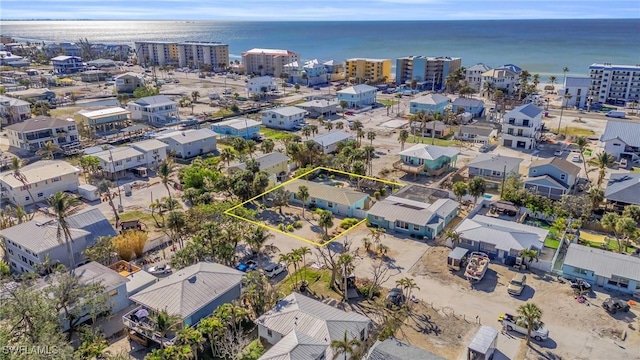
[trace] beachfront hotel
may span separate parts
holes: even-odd
[[[462,67],[461,58],[455,57],[440,57],[418,56],[408,56],[396,59],[396,85],[409,84],[414,78],[418,83],[419,88],[431,90],[444,90],[446,77]]]
[[[262,76],[268,75],[276,77],[280,77],[284,70],[285,65],[301,60],[299,54],[293,52],[288,50],[254,48],[242,54],[242,63],[247,74],[254,74]]]
[[[215,70],[219,70],[227,68],[229,64],[229,56],[228,45],[216,42],[183,42],[179,43],[171,42],[146,41],[144,42],[136,42],[135,46],[138,63],[143,64],[163,66],[170,65],[181,67],[199,68],[204,65],[211,65]]]
[[[591,80],[589,91],[589,97],[592,104],[598,103],[624,106],[627,102],[640,101],[640,65],[613,65],[609,63],[596,63],[589,66],[589,76]]]
[[[346,59],[345,70],[345,75],[346,79],[352,78],[355,79],[360,79],[362,83],[367,80],[371,80],[374,81],[380,79],[384,79],[389,80],[391,77],[391,59],[381,59],[359,58]]]

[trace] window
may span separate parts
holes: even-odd
[[[52,182],[56,182],[61,181],[61,177],[56,177],[52,179],[51,178]]]
[[[565,180],[566,178],[566,174],[561,174],[560,178],[561,180]]]
[[[328,202],[328,207],[332,208],[334,205],[332,202]]]
[[[360,333],[360,340],[363,341],[365,340],[365,329],[362,329]]]
[[[112,289],[114,290],[109,291],[108,295],[111,297],[116,296],[118,294],[118,290],[116,289]]]
[[[126,161],[126,162],[130,162],[133,160],[131,158],[127,158]]]
[[[495,252],[496,249],[494,244],[482,243],[481,242],[480,250],[483,250],[489,252]]]
[[[25,256],[20,256],[21,260],[25,263],[29,263],[28,262]]]
[[[273,334],[271,329],[267,329],[267,334],[270,338],[271,336],[272,338]]]
[[[628,288],[629,284],[629,280],[625,278],[616,275],[612,275],[610,279],[608,280],[608,284],[623,288]]]
[[[407,229],[409,228],[408,223],[404,222],[405,221],[396,220],[395,225],[398,228]]]
[[[37,196],[39,197],[43,197],[43,193],[38,193]]]
[[[474,242],[473,240],[463,239],[465,238],[461,239],[461,243],[472,246],[473,244],[474,246]]]
[[[588,270],[587,270],[580,268],[574,268],[573,271],[573,273],[578,274],[584,275],[588,275]]]
[[[10,248],[8,248],[8,252],[12,255],[14,254],[13,250]]]
[[[414,223],[413,227],[414,231],[418,231],[420,230],[420,226],[419,225],[415,225]]]

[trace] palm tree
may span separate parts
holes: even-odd
[[[563,73],[564,78],[563,79],[563,84],[566,83],[566,73],[568,73],[570,71],[568,67],[563,67],[562,71]]]
[[[554,87],[554,86],[557,81],[557,77],[555,76],[550,76],[549,79],[549,81],[553,87]]]
[[[345,114],[348,104],[349,103],[345,100],[341,100],[340,103],[339,103],[342,110],[342,117],[345,118]]]
[[[32,202],[35,203],[35,199],[30,191],[31,187],[25,175],[21,172],[21,168],[26,164],[17,157],[13,157],[11,162],[10,169],[12,171],[14,178],[18,179],[23,185],[26,189]]]
[[[538,251],[534,249],[525,249],[521,251],[520,256],[526,259],[527,260],[526,264],[527,268],[528,268],[531,262],[538,257]]]
[[[572,97],[572,95],[567,91],[569,90],[565,90],[565,93],[562,100],[561,112],[559,120],[558,131],[557,129],[557,134],[560,134],[561,127],[561,123],[564,109],[566,106],[568,102]]]
[[[479,197],[484,194],[484,193],[486,189],[486,184],[483,178],[479,177],[474,177],[469,181],[468,186],[468,194],[474,197],[474,204],[477,204],[478,197]]]
[[[310,195],[307,186],[301,185],[303,186],[299,186],[298,191],[295,196],[302,201],[302,206],[303,212],[302,216],[304,219],[305,215],[305,209],[306,203],[309,198]]]
[[[161,178],[162,183],[167,191],[169,200],[172,200],[169,184],[172,175],[175,168],[174,164],[171,158],[167,158],[160,163],[158,169],[158,174]]]
[[[267,139],[263,141],[260,146],[262,152],[266,154],[273,152],[275,145],[274,141],[271,139]]]
[[[362,130],[357,130],[356,135],[357,138],[359,142],[359,145],[363,144],[362,143],[362,138],[363,140],[365,136],[365,132]]]
[[[637,224],[635,220],[629,217],[625,216],[621,216],[616,213],[605,213],[600,222],[603,227],[609,231],[613,232],[616,238],[618,245],[618,250],[621,254],[626,247],[625,245],[624,248],[621,239],[624,236],[628,236],[635,233]]]
[[[396,286],[397,286],[403,289],[403,292],[407,292],[405,294],[406,299],[410,299],[412,290],[416,289],[420,289],[417,285],[414,279],[407,277],[405,277],[398,280],[396,280]]]
[[[614,163],[615,159],[610,155],[603,151],[593,158],[589,160],[589,164],[599,169],[599,173],[597,183],[598,186],[600,186],[604,178],[606,172],[606,168],[610,167]]]
[[[583,136],[581,136],[576,139],[575,144],[579,151],[580,151],[580,155],[583,163],[585,174],[588,180],[588,175],[587,164],[584,153],[587,148],[589,143],[587,138]]]
[[[468,194],[468,189],[467,184],[462,181],[459,181],[453,184],[453,192],[457,199],[458,203],[461,203],[462,197]]]
[[[203,344],[205,340],[201,332],[192,327],[185,327],[178,332],[176,337],[175,344],[179,346],[184,345],[188,346],[196,360],[198,359],[198,351],[203,350]]]
[[[409,135],[409,134],[408,130],[404,129],[402,130],[401,130],[398,137],[398,141],[400,142],[401,146],[401,151],[404,151],[405,144],[408,139]]]
[[[339,121],[335,123],[335,125],[336,129],[341,130],[344,128],[344,123],[341,121]]]
[[[521,306],[516,310],[521,317],[522,321],[522,325],[527,328],[526,341],[527,346],[530,344],[531,332],[534,329],[541,328],[544,324],[541,319],[542,317],[542,310],[538,306],[533,303],[527,303]]]
[[[105,179],[102,179],[97,185],[98,192],[102,195],[106,195],[113,212],[114,212],[114,217],[116,221],[117,224],[119,220],[119,216],[113,201],[113,194],[111,191],[112,184],[109,180]]]
[[[454,230],[448,229],[443,235],[446,241],[447,240],[451,240],[452,242],[452,247],[454,248],[458,246],[461,240],[461,234],[457,232]]]
[[[193,103],[196,103],[200,96],[200,95],[199,91],[196,90],[191,92],[191,97],[193,101]]]
[[[310,249],[308,247],[304,246],[303,246],[296,250],[298,250],[298,254],[302,256],[302,260],[303,264],[302,265],[305,270],[303,274],[304,274],[304,280],[306,280],[306,265],[307,267],[306,259],[306,255],[310,255],[311,253]]]
[[[164,341],[166,337],[166,335],[173,331],[177,330],[180,326],[181,318],[177,316],[169,314],[166,309],[165,309],[155,313],[151,315],[151,319],[154,324],[154,331],[160,334],[160,342],[161,348],[165,347]]]
[[[75,206],[79,205],[80,201],[76,198],[64,192],[58,192],[46,200],[57,222],[57,240],[60,244],[64,243],[66,244],[70,267],[70,271],[74,269],[75,267],[74,255],[72,247],[73,238],[70,231],[70,227],[67,221],[68,216],[73,212]]]
[[[330,345],[334,352],[334,360],[338,358],[342,355],[349,360],[356,359],[356,355],[359,349],[362,345],[362,342],[355,338],[350,340],[349,340],[347,332],[345,330],[343,340],[332,340]]]
[[[344,283],[343,296],[343,300],[346,301],[348,300],[347,291],[348,293],[348,287],[347,278],[351,275],[355,268],[354,259],[351,254],[347,253],[342,253],[338,259],[337,264],[340,269],[341,269],[342,273],[342,278]]]
[[[61,149],[60,145],[55,144],[51,141],[47,141],[41,148],[36,151],[36,155],[43,156],[43,159],[52,159],[54,158],[54,154],[60,151]]]
[[[368,131],[366,137],[367,135],[367,139],[370,140],[370,144],[371,146],[373,141],[376,137],[376,133],[373,131]]]
[[[600,187],[595,186],[591,186],[587,192],[587,196],[589,197],[592,209],[596,210],[599,209],[600,205],[604,199],[604,191],[605,190]],[[629,209],[629,205],[625,210]]]
[[[252,157],[253,159],[253,154],[256,152],[257,148],[257,143],[253,140],[247,140],[246,143],[246,148],[247,152],[251,159]]]
[[[318,220],[318,225],[322,227],[325,231],[324,238],[325,236],[325,240],[328,240],[328,229],[334,225],[333,220],[334,219],[333,214],[331,211],[323,210],[320,214],[320,216]]]
[[[333,128],[333,123],[331,121],[327,121],[324,125],[325,129],[328,129],[326,130],[331,131]]]
[[[220,155],[220,160],[221,160],[226,163],[228,168],[230,166],[230,162],[235,159],[236,156],[232,148],[228,147],[226,147],[221,150]]]

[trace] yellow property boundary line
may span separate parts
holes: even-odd
[[[267,225],[263,223],[248,219],[233,213],[235,209],[241,207],[261,197],[286,185],[302,178],[314,172],[321,171],[333,172],[348,176],[375,181],[399,187],[403,187],[406,185],[395,182],[347,172],[335,169],[324,167],[316,167],[277,186],[254,197],[230,208],[225,211],[224,214],[250,223],[272,231],[277,232],[318,247],[326,246],[341,236],[346,234],[366,221],[366,217],[348,229],[333,237],[323,244],[315,242],[297,235]]]

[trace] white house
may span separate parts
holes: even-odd
[[[376,97],[378,89],[375,87],[364,84],[360,84],[341,90],[337,92],[338,96],[338,102],[346,101],[347,105],[346,108],[362,108],[366,107],[371,106],[376,103]]]
[[[131,114],[131,118],[134,120],[146,121],[153,125],[163,125],[178,121],[179,117],[179,113],[177,103],[166,96],[162,95],[154,95],[156,96],[145,97],[128,103],[127,107]]]
[[[613,119],[608,119],[605,130],[600,139],[600,145],[606,153],[612,155],[618,160],[622,157],[629,158],[633,160],[637,160],[640,153],[640,123],[632,121]]]
[[[502,125],[502,146],[514,148],[531,150],[535,148],[541,136],[542,124],[542,119],[543,109],[531,104],[526,104],[513,109],[504,115]]]
[[[216,150],[216,137],[219,135],[207,128],[201,128],[203,129],[191,130],[177,131],[162,135],[156,138],[157,139],[168,145],[168,151],[173,151],[178,158],[189,158],[210,153]]]
[[[294,106],[287,106],[266,110],[261,112],[262,122],[263,125],[269,128],[291,130],[302,125],[304,118],[309,113],[305,110]]]
[[[477,92],[481,92],[482,79],[482,75],[491,69],[490,67],[482,63],[478,63],[470,67],[466,68],[465,79],[469,85],[474,88]]]
[[[571,107],[586,108],[588,103],[589,91],[591,84],[591,79],[588,77],[577,77],[567,76],[564,83],[564,88],[562,92],[559,92],[559,95],[571,94],[569,99],[564,99],[564,96],[561,100],[564,106]]]
[[[262,76],[258,77],[254,77],[248,80],[246,87],[249,96],[254,95],[264,95],[272,91],[277,90],[277,83],[275,78],[270,76]]]
[[[454,135],[455,139],[477,142],[482,143],[488,143],[494,139],[498,137],[498,131],[495,127],[490,124],[482,125],[476,123],[474,124],[462,125],[458,127],[458,128]]]
[[[500,68],[498,69],[492,69],[482,73],[482,78],[481,82],[480,89],[485,89],[485,83],[491,83],[495,89],[499,89],[507,94],[514,93],[516,85],[518,81],[518,77],[517,73],[508,69],[504,68]]]
[[[71,152],[80,149],[79,134],[74,119],[64,120],[47,116],[39,116],[6,127],[8,137],[10,146],[30,151],[36,151],[41,148],[49,141],[59,146],[64,151]]]
[[[2,125],[9,125],[24,121],[31,118],[31,110],[30,103],[26,101],[19,99],[4,96],[0,96],[0,117],[2,121]]]
[[[362,342],[368,338],[372,325],[372,320],[353,311],[347,312],[294,292],[281,300],[270,310],[254,321],[258,326],[258,335],[273,346],[262,355],[261,360],[280,359],[308,359],[317,360],[328,359],[347,360],[347,354],[335,354],[333,349],[330,345],[333,340],[344,340],[345,332],[348,340],[355,339]]]
[[[341,130],[336,130],[325,134],[319,135],[311,139],[313,141],[321,146],[323,150],[324,154],[327,154],[335,152],[339,143],[345,142],[354,138],[352,135]]]
[[[78,190],[79,183],[78,178],[80,173],[79,169],[64,161],[60,160],[42,160],[30,164],[20,169],[21,178],[16,177],[12,171],[4,172],[0,174],[0,182],[2,185],[2,197],[9,199],[10,202],[17,206],[25,206],[44,201],[52,195],[56,193],[65,191],[74,192]],[[34,198],[30,198],[29,191]]]
[[[86,156],[92,156],[97,157],[100,161],[100,166],[104,175],[109,178],[114,178],[117,176],[125,176],[127,171],[147,169],[155,169],[167,156],[167,151],[168,145],[156,139],[151,139],[133,143],[127,146],[113,148],[93,153]]]

